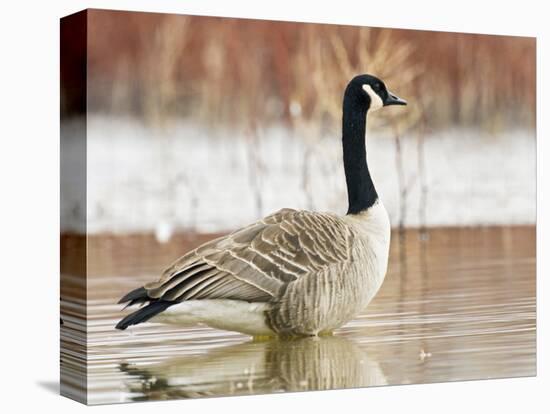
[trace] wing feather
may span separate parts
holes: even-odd
[[[277,298],[286,285],[304,277],[320,274],[321,269],[351,260],[349,248],[353,233],[340,217],[331,214],[283,209],[249,226],[225,236],[206,243],[184,255],[167,268],[159,280],[145,285],[144,288],[151,301],[159,300],[175,302],[192,299],[221,298],[244,300],[252,302],[266,302]]]

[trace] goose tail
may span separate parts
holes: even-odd
[[[128,315],[116,324],[116,329],[123,330],[130,326],[138,324],[146,321],[165,310],[169,307],[174,304],[174,302],[166,301],[155,301],[136,311]]]
[[[122,297],[118,302],[118,304],[126,303],[127,302],[131,302],[126,306],[129,306],[135,303],[142,302],[150,300],[147,293],[146,289],[144,287],[140,287],[131,291]]]

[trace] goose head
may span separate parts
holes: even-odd
[[[355,104],[360,106],[369,111],[374,111],[385,106],[396,105],[407,105],[407,101],[401,98],[389,91],[383,81],[376,77],[368,74],[355,76],[349,83],[345,92],[345,99],[352,100]]]

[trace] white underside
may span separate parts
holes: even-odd
[[[150,322],[157,322],[169,324],[186,325],[190,325],[198,323],[202,323],[215,328],[235,331],[251,335],[272,335],[273,331],[268,327],[265,321],[265,312],[268,308],[268,305],[264,303],[251,303],[237,300],[221,299],[203,299],[186,301],[170,307],[163,312],[152,318]]]
[[[367,278],[364,284],[365,304],[366,306],[376,294],[384,281],[387,270],[391,233],[391,228],[389,218],[386,210],[381,200],[378,200],[375,204],[365,211],[355,215],[347,215],[343,219],[356,229],[367,241],[369,252],[367,257],[362,262],[365,277]]]

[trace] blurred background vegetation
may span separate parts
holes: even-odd
[[[407,115],[398,121],[399,128],[406,129],[422,120],[432,128],[442,128],[452,124],[473,125],[495,130],[511,125],[533,127],[535,120],[535,40],[531,38],[372,28],[334,25],[127,12],[104,11],[90,15],[88,26],[95,36],[89,37],[88,71],[93,87],[88,90],[89,111],[136,116],[156,125],[183,118],[255,127],[254,123],[271,124],[276,123],[299,128],[302,121],[318,120],[318,125],[339,128],[342,94],[348,80],[356,74],[368,72],[379,76],[398,94],[410,98],[410,111],[385,111],[394,125],[396,113]]]
[[[87,210],[88,228],[100,232],[152,231],[169,234],[177,230],[228,231],[284,206],[290,207],[344,212],[346,196],[341,161],[340,136],[343,92],[348,81],[357,74],[370,73],[381,77],[392,91],[409,101],[407,108],[390,107],[369,118],[369,162],[394,226],[401,228],[450,225],[534,224],[536,41],[532,38],[393,29],[134,12],[92,10],[87,13],[87,51],[64,40],[72,58],[87,67],[88,199],[87,208],[68,205],[65,213],[76,220]],[[62,70],[62,118],[69,119],[81,94],[78,80],[68,79],[79,70]]]

